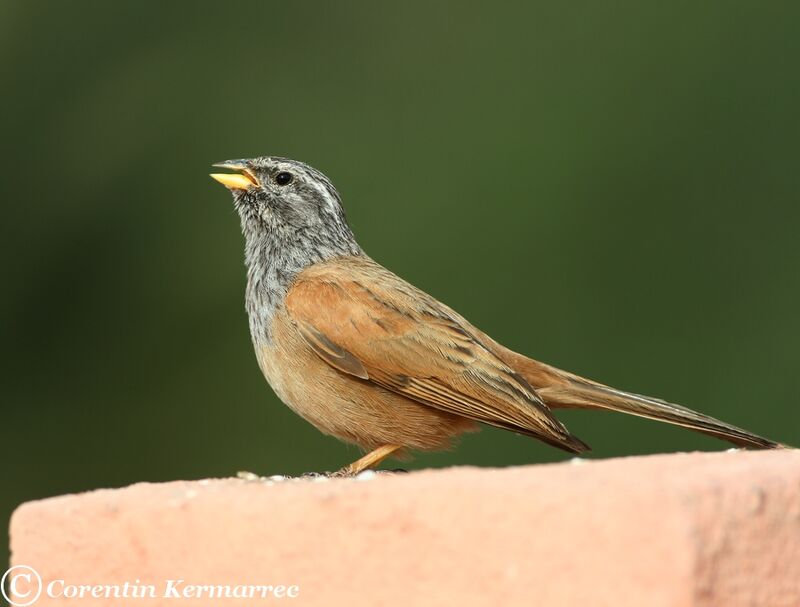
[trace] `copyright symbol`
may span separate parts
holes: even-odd
[[[7,570],[0,580],[0,591],[3,597],[11,606],[18,607],[26,607],[31,605],[36,602],[41,594],[42,588],[42,580],[40,575],[31,567],[24,565],[16,565]]]

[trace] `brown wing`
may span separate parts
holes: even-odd
[[[340,371],[374,383],[426,405],[481,422],[530,435],[571,452],[579,452],[589,449],[558,421],[526,381],[479,342],[471,325],[448,308],[367,258],[348,257],[317,264],[301,273],[286,298],[286,310],[304,339],[323,360]]]

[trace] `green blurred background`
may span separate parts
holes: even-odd
[[[279,403],[261,376],[251,349],[243,303],[242,241],[228,192],[208,178],[211,162],[272,153],[301,159],[323,170],[338,186],[359,241],[374,258],[460,311],[471,321],[512,348],[612,385],[671,399],[782,441],[800,443],[796,394],[798,335],[800,76],[800,4],[784,2],[447,3],[303,2],[25,2],[0,3],[3,246],[2,353],[3,521],[22,500],[136,482],[232,475],[242,469],[268,474],[337,468],[357,457],[359,451],[322,435]],[[653,422],[618,415],[570,411],[560,417],[595,449],[590,458],[727,447],[726,443]],[[454,452],[417,456],[408,468],[466,464],[496,466],[565,460],[564,453],[507,432],[487,430],[465,438]]]

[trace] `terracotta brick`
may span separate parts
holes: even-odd
[[[62,578],[68,584],[153,584],[161,596],[169,579],[183,579],[183,585],[267,584],[299,587],[298,597],[243,600],[157,598],[150,600],[40,598],[36,605],[254,605],[279,603],[303,605],[523,605],[793,607],[800,605],[800,451],[785,450],[768,452],[693,453],[498,469],[457,468],[359,479],[262,483],[231,479],[147,484],[48,499],[21,505],[11,519],[12,563],[33,566],[46,584]]]

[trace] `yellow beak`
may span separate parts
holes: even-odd
[[[234,190],[247,190],[257,185],[254,179],[246,174],[228,173],[226,174],[210,174],[211,177],[229,189]]]

